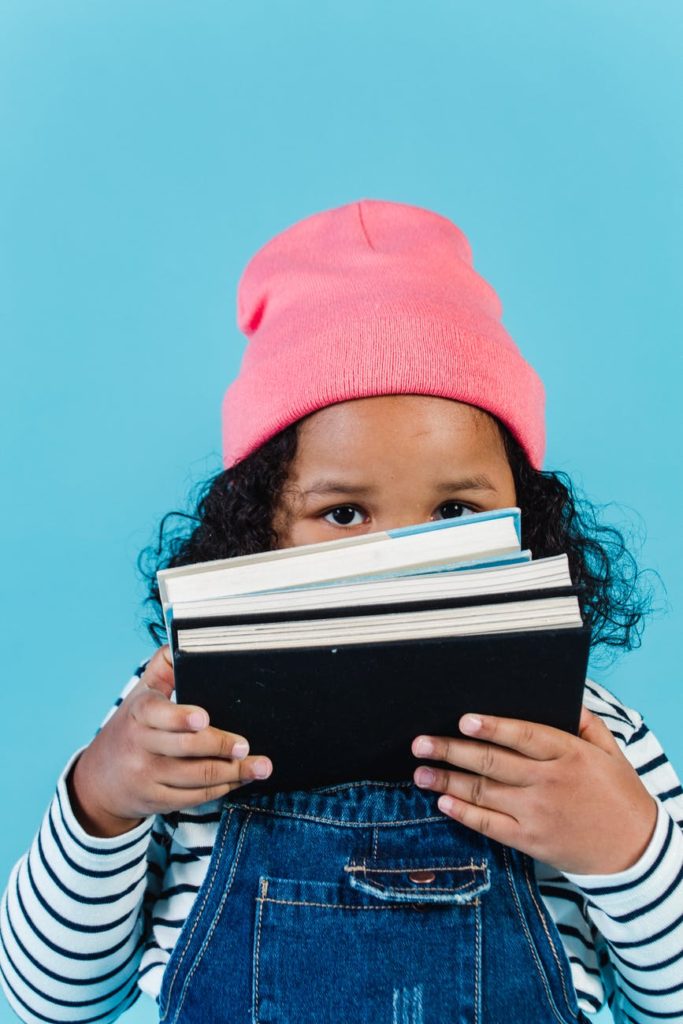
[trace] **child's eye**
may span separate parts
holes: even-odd
[[[457,518],[469,515],[475,514],[474,511],[467,506],[457,501],[449,501],[439,505],[438,510],[441,514],[441,518]]]
[[[333,524],[341,526],[351,526],[360,525],[363,520],[361,511],[353,506],[348,505],[344,506],[338,506],[326,513],[323,513],[322,518],[330,522],[329,516],[334,517]],[[356,513],[361,516],[361,520],[357,522],[352,522],[353,517]]]

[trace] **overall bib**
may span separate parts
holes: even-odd
[[[366,781],[271,795],[238,789],[226,796],[209,868],[165,970],[159,1000],[160,1020],[166,1024],[495,1024],[544,1024],[589,1021],[578,1008],[567,956],[555,925],[543,905],[529,857],[488,839],[445,816],[436,806],[437,794],[417,788],[412,781],[394,783]]]

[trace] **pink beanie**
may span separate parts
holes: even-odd
[[[541,468],[545,446],[543,385],[500,322],[502,305],[492,287],[473,270],[471,251],[466,237],[451,221],[433,211],[401,203],[366,199],[308,216],[272,238],[249,260],[238,285],[238,326],[249,339],[239,375],[228,388],[223,403],[224,466],[233,466],[291,423],[330,404],[363,397],[404,393],[445,397],[478,406],[499,418],[520,442],[533,466]]]

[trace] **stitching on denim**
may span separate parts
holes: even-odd
[[[563,1024],[567,1024],[566,1019],[560,1015],[555,1005],[550,986],[524,916],[519,905],[519,897],[513,881],[507,847],[503,846],[503,854],[508,880],[513,896],[513,903],[520,921],[541,980],[546,993],[549,1008],[556,1019]]]
[[[372,856],[376,859],[378,855],[378,849],[379,829],[376,827],[373,828],[372,852]]]
[[[260,964],[260,949],[263,906],[267,895],[268,887],[268,880],[262,877],[260,880],[261,884],[261,896],[257,897],[258,909],[258,919],[256,937],[254,975],[253,997],[254,1007],[253,1011],[255,1024],[259,1023],[259,986]]]
[[[178,972],[182,964],[195,931],[203,915],[209,896],[214,884],[224,846],[227,838],[232,810],[229,810],[220,848],[216,857],[211,878],[208,883],[201,905],[198,909],[194,922],[183,948],[179,953],[179,957],[168,987],[166,1001],[163,1010],[163,1017],[167,1015],[171,1002],[173,989]]]
[[[475,991],[474,1024],[479,1024],[481,1008],[481,985],[480,970],[481,948],[481,913],[479,907],[479,899],[476,902],[477,909],[475,915]]]
[[[528,889],[537,912],[541,920],[544,931],[549,943],[559,972],[562,990],[564,995],[566,1006],[570,1013],[575,1017],[575,1013],[571,1006],[565,984],[564,975],[565,973],[563,969],[554,943],[544,915],[537,901],[529,875],[528,866],[528,861],[525,857],[524,862],[524,872]]]
[[[221,915],[225,901],[231,889],[244,844],[251,815],[247,815],[240,832],[236,850],[220,902],[208,932],[200,950],[191,967],[183,987],[183,992],[177,1013],[181,1012],[186,996],[190,982],[203,957]],[[219,859],[221,859],[224,842],[228,832],[229,819],[232,811],[230,811],[228,817]]]
[[[353,863],[349,865],[344,865],[344,871],[351,872],[362,872],[365,874],[403,873],[415,871],[424,871],[428,870],[435,871],[486,871],[488,864],[486,860],[477,865],[471,862],[466,865],[431,865],[423,866],[422,864],[403,868],[372,868],[368,868],[364,860],[362,864],[354,865]]]
[[[303,906],[350,910],[372,910],[405,909],[409,908],[412,904],[405,902],[389,903],[385,903],[381,905],[347,904],[339,904],[308,901],[301,901],[281,899],[264,896],[257,897],[258,901],[290,906]],[[480,907],[480,899],[475,899],[468,906]]]
[[[442,814],[434,816],[407,819],[382,821],[350,821],[342,819],[330,818],[264,808],[248,803],[231,802],[231,806],[242,808],[250,812],[291,818],[308,821],[354,828],[366,828],[372,825],[387,827],[399,827],[405,825],[434,822],[443,822],[447,823],[449,819],[445,818]]]

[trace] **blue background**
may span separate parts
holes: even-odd
[[[643,539],[641,563],[658,569],[668,590],[667,609],[647,626],[642,649],[593,674],[643,713],[679,770],[683,767],[678,641],[683,597],[680,533],[682,144],[683,10],[678,0],[578,0],[330,2],[91,2],[0,2],[0,198],[2,346],[2,657],[4,708],[0,874],[4,877],[29,844],[68,756],[89,739],[137,662],[149,652],[134,561],[164,511],[183,505],[190,486],[220,467],[219,408],[223,390],[238,369],[243,343],[235,325],[235,288],[246,259],[272,235],[309,213],[362,198],[385,198],[431,207],[457,222],[471,239],[476,265],[502,296],[505,324],[547,384],[549,449],[545,468],[565,468],[597,502],[617,502],[612,519],[634,522]],[[125,1019],[153,1021],[154,1006],[144,997]],[[0,1022],[16,1019],[3,1002]]]

